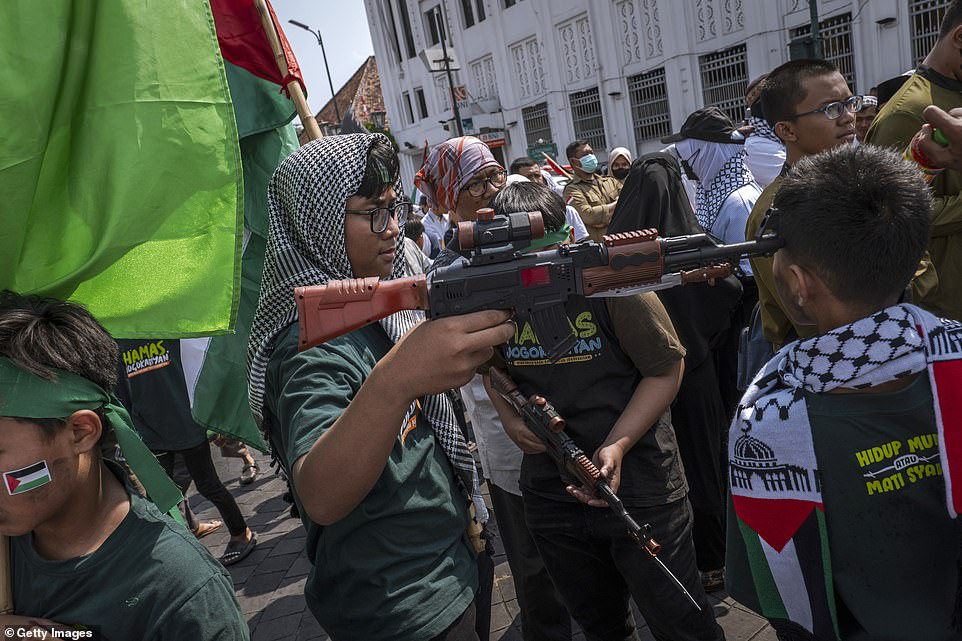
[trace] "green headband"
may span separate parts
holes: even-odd
[[[103,408],[107,423],[113,428],[119,445],[128,464],[160,511],[180,515],[176,507],[183,497],[134,429],[129,415],[116,398],[88,379],[56,368],[50,368],[56,375],[56,381],[49,381],[23,369],[9,358],[0,357],[0,416],[34,419],[65,418],[80,410],[92,410]]]
[[[564,226],[553,232],[546,233],[542,238],[534,240],[524,251],[527,252],[536,251],[553,244],[561,243],[566,241],[570,238],[571,226],[566,222]]]

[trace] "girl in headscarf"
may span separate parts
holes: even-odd
[[[507,173],[494,157],[486,144],[479,139],[471,136],[464,136],[447,140],[435,146],[414,179],[416,187],[427,196],[436,213],[450,212],[452,223],[475,220],[477,210],[488,206],[495,194],[505,185]],[[458,249],[456,241],[450,245],[453,234],[444,241],[451,250],[439,256],[435,267],[447,266],[454,258]]]
[[[489,311],[420,324],[418,312],[401,312],[305,351],[298,352],[298,323],[293,288],[355,277],[397,278],[403,274],[402,228],[411,206],[402,200],[396,153],[384,135],[356,134],[319,139],[299,148],[278,167],[268,187],[269,233],[261,290],[249,345],[249,396],[255,417],[292,482],[294,498],[307,530],[307,551],[313,567],[305,588],[307,603],[316,618],[333,639],[433,639],[447,630],[463,628],[464,638],[474,638],[475,600],[478,590],[476,550],[470,548],[469,496],[479,500],[477,474],[444,390],[466,380],[514,330],[505,312]]]
[[[525,638],[538,638],[547,641],[567,641],[571,638],[570,617],[554,588],[525,523],[519,485],[522,452],[507,436],[485,389],[480,373],[460,389],[473,429],[496,513],[508,562],[514,577],[522,610],[521,617]],[[507,175],[486,144],[474,137],[466,136],[447,140],[434,148],[415,177],[415,186],[431,200],[436,210],[453,212],[453,219],[459,221],[476,220],[478,208],[487,207],[507,182]],[[460,256],[457,238],[453,237],[433,264],[432,271],[451,264]]]
[[[632,160],[631,152],[626,147],[616,147],[609,151],[608,158],[608,166],[607,173],[623,183],[628,174]]]

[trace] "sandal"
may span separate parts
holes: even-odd
[[[256,535],[252,532],[249,541],[229,542],[224,553],[219,560],[223,566],[229,566],[237,563],[244,559],[253,551],[256,546],[257,540]]]
[[[259,475],[259,468],[256,463],[255,464],[245,465],[242,469],[239,481],[241,485],[248,485],[254,482]]]
[[[199,523],[197,527],[193,532],[196,538],[200,539],[218,530],[223,526],[223,522],[220,520],[214,520]]]

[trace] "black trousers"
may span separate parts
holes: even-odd
[[[174,480],[174,459],[175,453],[183,457],[184,463],[200,494],[210,501],[219,511],[231,535],[236,536],[243,534],[248,527],[233,497],[220,480],[213,463],[208,442],[205,440],[202,444],[186,450],[170,451],[155,451],[158,461],[170,477]],[[184,486],[181,491],[187,491]]]
[[[547,569],[573,617],[581,625],[588,641],[638,641],[628,601],[631,595],[657,641],[719,641],[725,638],[702,588],[696,566],[691,536],[692,518],[687,498],[662,506],[627,509],[639,524],[651,524],[652,535],[662,546],[659,557],[699,603],[700,613],[677,587],[629,537],[623,524],[609,509],[545,498],[525,492],[525,515],[531,533]]]
[[[524,505],[522,497],[503,490],[489,481],[490,494],[502,542],[515,585],[522,625],[522,636],[525,641],[571,641],[571,618],[546,569],[525,521]]]

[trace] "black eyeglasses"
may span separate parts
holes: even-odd
[[[397,221],[399,226],[404,224],[412,212],[413,207],[413,203],[406,201],[399,201],[390,206],[377,208],[366,210],[345,210],[346,214],[365,215],[370,217],[370,227],[372,232],[376,234],[381,234],[388,228],[389,220],[393,216]]]
[[[864,97],[860,95],[854,95],[844,101],[833,102],[816,109],[806,112],[794,115],[793,119],[817,113],[822,113],[827,118],[831,120],[835,120],[842,116],[846,111],[850,113],[856,113],[862,109],[864,102]]]
[[[471,196],[477,198],[482,196],[486,192],[488,182],[497,189],[499,189],[504,186],[506,182],[507,172],[503,170],[493,173],[486,177],[468,183],[463,189],[467,191]]]

